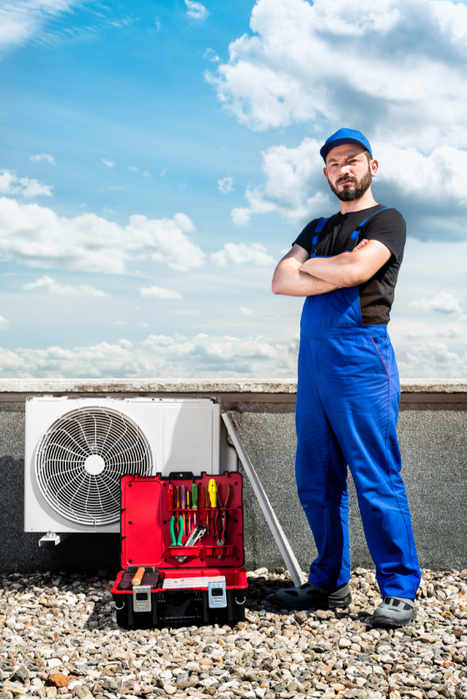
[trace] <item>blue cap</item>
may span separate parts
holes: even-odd
[[[326,162],[326,157],[331,150],[336,147],[344,144],[353,143],[361,146],[372,154],[372,150],[369,142],[361,132],[353,129],[342,128],[329,137],[326,141],[324,145],[320,150],[320,154]]]

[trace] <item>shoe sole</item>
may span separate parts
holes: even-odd
[[[395,621],[394,619],[379,617],[377,619],[371,618],[371,623],[372,627],[379,627],[377,626],[386,627],[401,627],[405,626],[414,620],[416,616],[416,612],[415,609],[409,620],[403,621]]]
[[[342,599],[333,598],[330,596],[314,596],[315,599],[304,602],[297,601],[296,603],[281,601],[276,595],[276,601],[279,606],[294,610],[326,610],[340,608],[346,608],[352,602],[351,594],[349,594]]]

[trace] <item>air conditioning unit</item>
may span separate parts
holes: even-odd
[[[78,399],[63,397],[44,396],[30,399],[26,402],[25,496],[25,532],[59,533],[88,532],[118,532],[120,519],[120,479],[125,474],[151,475],[157,473],[165,475],[179,471],[191,472],[195,475],[205,472],[213,475],[237,469],[236,451],[227,442],[226,430],[220,418],[220,407],[213,399],[103,398]]]

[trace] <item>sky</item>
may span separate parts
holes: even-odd
[[[467,3],[444,0],[258,0],[152,0],[100,2],[91,0],[0,0],[0,377],[194,377],[295,378],[302,300],[272,295],[271,280],[274,267],[309,220],[334,214],[339,208],[323,176],[319,149],[329,135],[343,126],[364,131],[381,166],[372,188],[377,201],[399,209],[408,223],[408,238],[389,327],[402,378],[467,377],[467,224],[467,90]]]

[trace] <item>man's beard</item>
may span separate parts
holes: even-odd
[[[368,171],[359,182],[355,177],[347,176],[343,176],[338,180],[346,180],[351,179],[354,183],[351,185],[345,185],[343,189],[340,191],[328,181],[330,188],[340,200],[346,202],[358,200],[365,194],[371,185],[372,179],[370,168],[368,168]],[[338,185],[339,181],[335,183]]]

